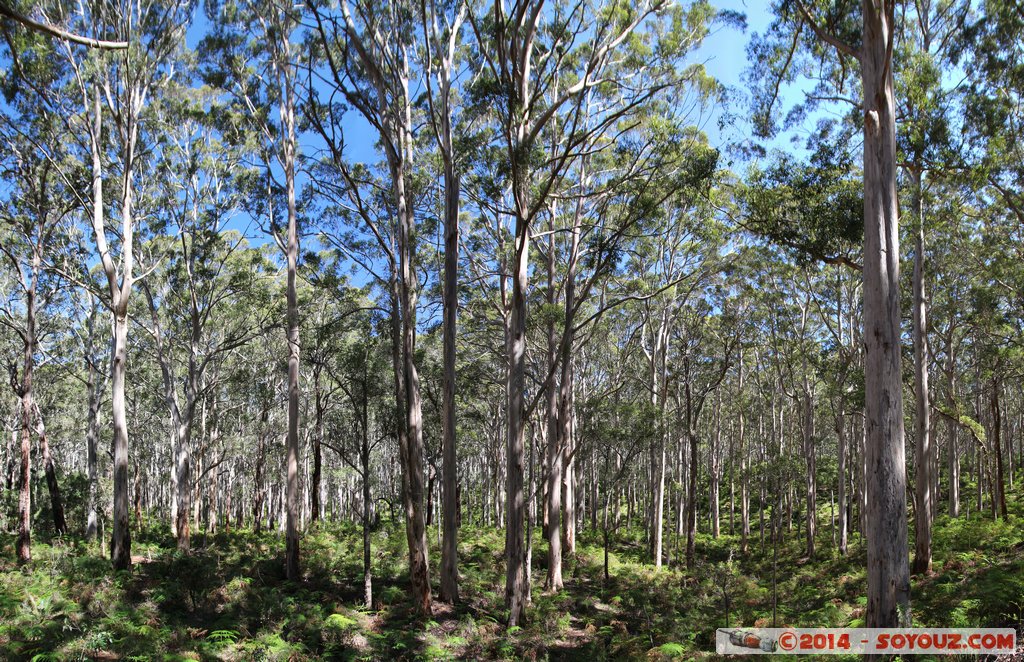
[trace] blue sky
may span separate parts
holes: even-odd
[[[722,0],[713,3],[717,9],[740,12],[746,16],[747,27],[745,32],[730,26],[718,26],[695,53],[694,61],[703,62],[709,74],[716,78],[723,85],[734,90],[742,90],[742,77],[747,65],[746,48],[752,34],[764,32],[771,19],[763,0]],[[705,129],[712,144],[717,146],[728,140],[739,138],[746,127],[742,125],[736,126],[723,132],[719,132],[717,120],[722,108],[716,108],[713,120],[706,123]],[[738,108],[734,111],[741,116],[746,116],[746,108]]]
[[[701,124],[712,145],[723,149],[727,143],[750,137],[750,124],[744,120],[749,114],[742,77],[747,67],[747,45],[754,33],[763,33],[771,22],[772,16],[769,10],[769,3],[763,0],[721,0],[712,3],[717,9],[739,12],[746,16],[746,31],[724,25],[718,25],[691,58],[694,63],[703,63],[709,74],[735,93],[730,96],[734,105],[730,110],[737,121],[721,130],[718,121],[724,109],[721,105],[711,109],[709,114],[701,119]],[[363,161],[374,161],[381,157],[374,153],[374,131],[357,113],[351,113],[346,126],[347,151],[351,158]],[[791,107],[808,83],[798,83],[784,87],[780,93],[779,105],[782,110]],[[792,144],[792,133],[783,133],[765,143],[770,147],[793,151],[802,152],[799,146]],[[813,126],[813,121],[808,121],[807,126]],[[821,113],[816,113],[812,120]]]
[[[738,90],[743,90],[742,76],[747,65],[746,48],[752,34],[766,29],[771,20],[767,2],[760,0],[721,0],[713,3],[716,8],[744,13],[747,21],[746,31],[727,26],[717,26],[697,51],[693,54],[692,61],[703,63],[710,74],[726,87]],[[346,133],[352,155],[361,160],[371,160],[375,158],[372,152],[374,145],[372,130],[361,118],[353,116]],[[723,108],[717,107],[703,122],[703,127],[713,145],[722,146],[725,142],[744,137],[749,127],[742,123],[720,132],[717,121]],[[747,108],[734,108],[734,113],[741,117],[747,116]],[[788,140],[779,137],[778,146],[788,146]],[[781,100],[784,105],[788,105],[786,93],[793,90],[785,90]]]
[[[744,118],[750,114],[746,103],[742,78],[747,66],[746,49],[751,36],[766,29],[771,19],[767,3],[759,0],[721,0],[713,4],[719,9],[735,11],[746,15],[746,31],[727,25],[718,25],[691,58],[691,62],[703,63],[708,72],[727,88],[734,91],[731,111],[736,120],[730,125],[720,129],[718,120],[725,108],[713,107],[700,121],[712,145],[724,149],[727,143],[737,141],[749,136],[749,125]],[[351,159],[366,162],[376,162],[382,157],[376,151],[374,130],[353,110],[345,119],[346,155]],[[188,47],[195,48],[210,26],[203,12],[198,12],[187,36]],[[308,155],[316,154],[322,146],[318,137],[307,134],[301,137],[302,151]],[[258,227],[249,226],[248,233],[253,244],[261,244],[266,241]],[[772,146],[793,150],[788,136],[780,136],[768,143]],[[794,93],[799,94],[798,90],[784,90],[781,99],[782,107],[789,106]],[[742,164],[733,164],[733,168],[741,168]]]

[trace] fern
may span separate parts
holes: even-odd
[[[232,630],[214,630],[207,635],[206,639],[215,644],[222,645],[228,645],[233,644],[239,639],[239,632]]]

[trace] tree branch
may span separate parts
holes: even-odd
[[[796,0],[795,4],[798,8],[805,22],[812,30],[818,38],[832,46],[841,53],[860,61],[861,57],[858,51],[848,44],[827,32],[812,18],[801,0]]]
[[[4,3],[0,1],[0,15],[21,24],[30,29],[66,41],[97,49],[124,50],[128,48],[128,41],[108,41],[95,39],[78,35],[50,25],[36,21],[18,12]]]

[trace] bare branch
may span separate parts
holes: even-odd
[[[5,3],[0,2],[0,15],[21,24],[30,29],[66,41],[97,49],[118,50],[124,50],[128,48],[128,41],[111,41],[99,40],[74,34],[59,28],[35,20],[16,11]]]

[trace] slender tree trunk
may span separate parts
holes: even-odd
[[[990,403],[992,422],[993,451],[995,456],[996,472],[993,493],[993,505],[998,507],[999,515],[1005,520],[1007,516],[1007,509],[1005,497],[1004,478],[1004,463],[1002,449],[1002,419],[1000,403],[1001,382],[997,375],[992,381],[992,393]]]
[[[314,523],[320,520],[321,514],[322,452],[321,445],[324,433],[323,422],[324,411],[326,407],[325,397],[319,390],[319,373],[314,379],[315,402],[314,409],[316,418],[315,423],[315,433],[313,437],[313,465],[310,480],[311,515],[310,520]]]
[[[24,368],[19,392],[21,409],[20,461],[18,521],[18,533],[16,547],[18,564],[24,564],[31,561],[31,424],[32,408],[33,344],[29,338],[30,330],[26,329],[26,336],[24,344]],[[28,296],[28,311],[34,310],[34,292],[29,291]],[[28,317],[31,321],[26,325],[30,328],[35,324],[31,311]]]
[[[815,552],[816,520],[816,458],[814,418],[814,404],[813,395],[810,385],[805,383],[803,399],[803,435],[806,466],[806,507],[807,511],[806,544],[806,553],[809,558],[814,558]]]
[[[959,517],[960,511],[960,469],[959,452],[957,440],[958,432],[958,423],[951,419],[947,422],[948,468],[948,508],[950,517]],[[956,412],[956,393],[955,361],[951,347],[947,361],[947,373],[949,378],[947,404],[951,413]]]
[[[695,559],[696,514],[696,493],[698,465],[698,456],[697,437],[693,428],[694,424],[694,408],[691,387],[689,381],[684,384],[685,404],[685,423],[684,428],[689,447],[689,469],[687,510],[686,568],[693,570]],[[687,363],[684,375],[689,373],[688,359],[684,358],[684,363]]]
[[[714,417],[713,445],[709,454],[709,493],[709,503],[711,531],[713,539],[717,539],[720,534],[720,509],[719,505],[720,487],[720,478],[719,474],[721,445],[721,399],[719,394],[716,400],[716,405]]]
[[[453,604],[459,600],[458,581],[458,561],[457,554],[459,507],[457,496],[458,475],[455,402],[456,384],[456,346],[458,299],[459,223],[459,179],[450,157],[445,164],[445,197],[443,303],[442,443],[443,462],[442,493],[443,500],[440,599]],[[450,132],[450,122],[445,122],[446,131]]]
[[[846,556],[848,546],[848,523],[846,502],[847,498],[846,486],[847,482],[847,448],[848,444],[845,417],[843,409],[845,405],[844,399],[840,397],[835,418],[835,422],[838,441],[838,487],[837,491],[838,511],[838,547],[840,555]]]
[[[529,437],[527,497],[528,496],[526,532],[525,572],[526,582],[526,605],[532,605],[532,568],[534,532],[536,525],[538,512],[537,487],[537,473],[536,458],[538,447],[537,441],[538,429],[543,429],[540,425],[531,423]]]
[[[233,507],[233,495],[235,470],[233,464],[229,468],[229,470],[225,492],[224,518],[225,522],[225,533],[230,534],[232,522],[232,518],[234,514]]]
[[[165,404],[170,414],[171,449],[173,466],[171,470],[172,484],[171,508],[172,532],[176,539],[179,551],[188,552],[190,548],[190,518],[191,480],[189,470],[189,439],[191,428],[189,418],[192,413],[192,402],[187,402],[184,418],[179,405],[174,374],[169,350],[165,345],[155,300],[149,288],[144,283],[143,288],[149,308],[157,351],[157,357],[161,370]],[[186,384],[186,398],[191,399],[192,390]],[[199,349],[193,341],[193,350]],[[198,331],[193,326],[193,335]],[[194,359],[189,362],[194,365]]]
[[[282,144],[282,164],[285,175],[288,217],[286,243],[287,281],[286,303],[287,310],[288,374],[288,409],[286,451],[286,559],[285,563],[286,577],[295,582],[300,578],[300,559],[298,521],[298,479],[300,383],[300,327],[297,293],[297,265],[299,253],[295,180],[296,139],[295,134],[295,97],[293,75],[291,69],[289,41],[286,35],[282,40],[284,49],[277,67],[281,95],[280,112],[284,133]]]
[[[932,562],[931,544],[932,540],[932,476],[932,446],[930,422],[927,323],[926,301],[924,285],[924,230],[922,176],[920,169],[913,169],[910,173],[912,181],[912,212],[917,221],[913,278],[913,331],[915,378],[915,436],[916,440],[915,455],[915,548],[912,572],[930,574]]]
[[[741,552],[745,555],[749,552],[750,524],[750,495],[748,469],[748,450],[745,444],[743,408],[742,403],[739,418],[738,444],[740,457],[741,491],[740,507],[741,515]],[[740,380],[742,399],[742,376]]]
[[[141,532],[143,525],[142,500],[142,482],[143,478],[140,464],[137,460],[133,465],[134,469],[134,475],[132,495],[134,519],[136,531]]]
[[[559,392],[556,388],[555,371],[558,358],[558,341],[554,319],[550,318],[547,323],[547,336],[546,369],[548,376],[546,387],[546,428],[547,456],[545,518],[545,533],[548,544],[548,564],[545,588],[555,593],[563,588],[562,567],[562,532],[561,528],[563,451],[560,445],[565,439],[560,433],[559,408]],[[556,303],[555,290],[556,285],[555,264],[555,222],[556,210],[553,204],[548,215],[549,219],[547,253],[547,278],[546,297],[549,308],[553,310]]]
[[[220,461],[214,460],[217,444],[220,437],[220,418],[218,412],[218,401],[215,393],[210,396],[211,406],[210,404],[212,422],[209,443],[210,448],[211,460],[207,468],[208,477],[207,500],[205,504],[207,529],[210,534],[216,533],[218,521],[218,509],[219,485],[217,465]]]
[[[412,598],[417,612],[428,617],[432,614],[428,548],[424,515],[424,490],[422,406],[419,378],[415,362],[416,314],[418,279],[416,272],[416,236],[415,217],[407,186],[412,159],[412,113],[409,92],[409,68],[408,57],[404,50],[399,56],[397,78],[396,102],[400,107],[400,114],[391,134],[387,155],[397,216],[397,260],[392,277],[393,313],[398,328],[393,328],[393,359],[395,363],[397,387],[402,390],[396,399],[400,402],[399,416],[403,423],[400,427],[399,440]]]
[[[659,433],[657,465],[655,476],[655,489],[653,511],[653,557],[655,568],[659,570],[662,566],[663,548],[664,514],[664,503],[666,463],[666,446],[664,433]]]
[[[665,425],[666,393],[662,387],[667,373],[666,357],[667,325],[668,312],[664,310],[651,355],[651,366],[650,385],[653,405],[657,406],[659,411],[658,426],[658,444],[651,449],[652,476],[651,537],[652,558],[656,569],[660,569],[662,565],[663,537],[663,517],[666,463]]]
[[[365,387],[364,388],[361,417],[361,431],[360,464],[362,483],[362,497],[363,503],[361,523],[362,527],[364,606],[368,609],[373,609],[371,530],[372,500],[370,477],[370,446],[368,426],[368,404]],[[364,387],[368,385],[364,382]]]
[[[570,362],[569,371],[564,375],[568,381],[568,386],[562,397],[568,398],[563,407],[565,417],[564,421],[560,419],[560,430],[565,439],[560,444],[563,456],[562,461],[562,546],[563,554],[575,554],[576,548],[576,464],[574,448],[575,422],[573,407],[573,371]]]
[[[134,95],[126,104],[124,162],[121,222],[122,273],[119,281],[117,268],[110,253],[106,238],[102,185],[102,111],[100,87],[98,81],[94,86],[90,142],[91,146],[93,191],[93,232],[110,292],[113,317],[113,325],[111,352],[111,398],[113,437],[113,516],[111,546],[111,559],[114,570],[125,570],[131,566],[131,538],[129,516],[128,474],[129,450],[125,394],[127,359],[128,301],[132,290],[134,257],[133,238],[134,223],[132,206],[135,151],[138,127]]]
[[[113,488],[113,527],[111,545],[111,558],[115,570],[125,570],[131,566],[131,537],[129,517],[128,472],[128,437],[125,394],[125,382],[127,362],[127,312],[116,311],[114,317],[114,337],[112,362],[112,418],[114,433]]]
[[[67,534],[67,528],[62,496],[48,442],[46,433],[45,424],[38,403],[33,403],[36,419],[36,431],[39,441],[50,502],[55,530],[57,534],[62,536]]]
[[[506,480],[506,603],[509,610],[509,627],[517,626],[522,618],[526,604],[525,541],[525,498],[523,492],[525,452],[524,438],[526,345],[526,295],[528,283],[528,267],[530,232],[526,219],[518,213],[514,224],[516,241],[512,283],[512,297],[507,344],[508,354]],[[523,201],[519,204],[525,209],[526,191],[525,168],[520,167],[518,198]]]
[[[263,508],[265,499],[263,470],[264,466],[264,440],[267,433],[267,427],[269,416],[268,408],[265,404],[260,416],[261,427],[258,437],[255,462],[253,485],[253,532],[259,534],[262,529]]]
[[[421,393],[418,374],[415,364],[416,306],[416,276],[413,263],[415,258],[413,210],[409,206],[405,191],[405,176],[401,171],[397,179],[399,206],[399,240],[402,276],[399,281],[402,315],[402,353],[403,361],[408,444],[407,465],[410,509],[407,513],[407,525],[411,529],[409,557],[413,596],[417,611],[426,616],[432,615],[428,549],[423,509],[424,488],[422,413]]]
[[[697,460],[698,456],[697,435],[692,430],[687,429],[687,437],[689,448],[689,473],[687,507],[687,526],[686,559],[687,569],[693,569],[695,561],[695,542],[697,517],[696,490],[698,465]]]
[[[864,197],[865,226],[864,269],[865,413],[867,473],[867,554],[868,600],[865,623],[869,627],[895,627],[910,624],[910,599],[902,395],[899,284],[899,242],[896,173],[895,106],[892,66],[895,31],[895,0],[862,1],[863,41],[861,53],[861,69],[864,100]]]
[[[96,539],[98,531],[98,514],[99,504],[97,447],[99,434],[99,408],[100,386],[98,379],[97,371],[91,358],[87,362],[88,417],[86,435],[87,458],[88,492],[86,539],[91,542]]]

